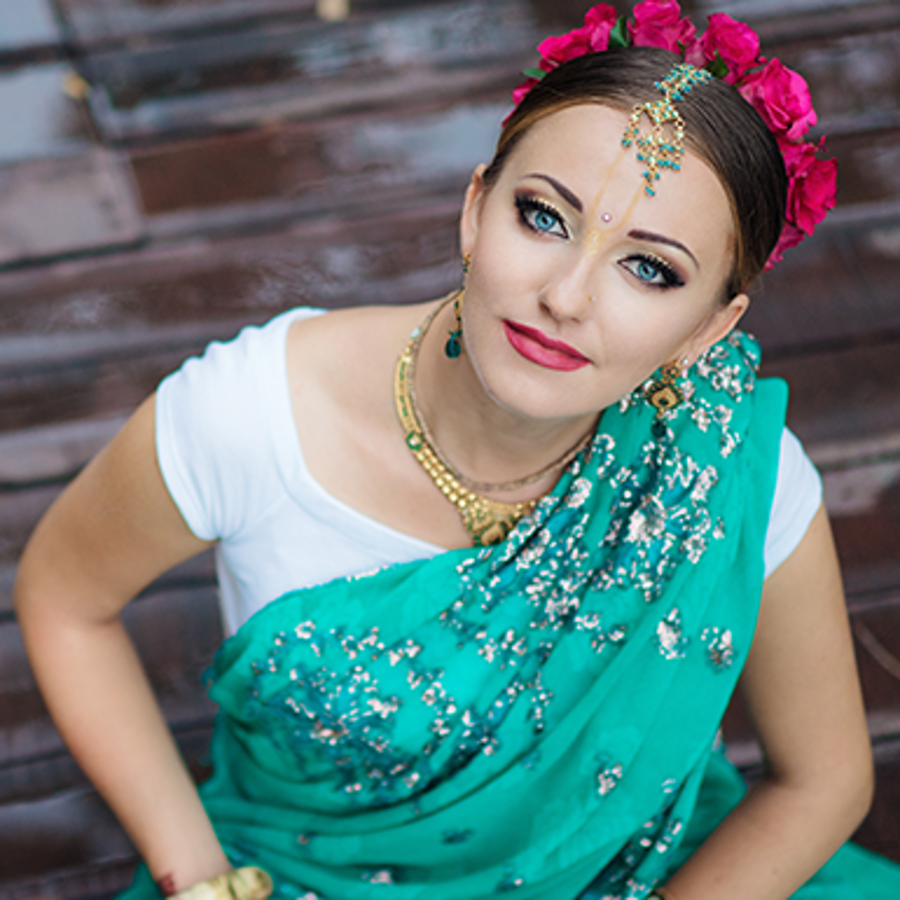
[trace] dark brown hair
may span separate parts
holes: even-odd
[[[781,233],[785,215],[787,180],[783,159],[775,139],[757,112],[734,88],[718,79],[696,87],[677,104],[686,125],[685,144],[716,172],[731,205],[735,235],[734,257],[731,272],[725,287],[725,301],[746,289],[762,270]],[[508,157],[534,123],[559,110],[586,103],[596,103],[629,113],[635,104],[659,100],[661,95],[654,85],[666,76],[680,59],[664,49],[644,48],[616,48],[579,57],[554,69],[528,93],[503,127],[492,162],[483,175],[488,190],[495,184]]]

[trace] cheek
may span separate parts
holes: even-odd
[[[482,231],[483,237],[476,243],[470,275],[470,284],[473,289],[481,289],[493,292],[504,285],[521,278],[522,266],[527,260],[527,255],[523,249],[524,242],[514,229],[508,227],[502,228],[495,228],[491,231]]]
[[[595,318],[598,342],[601,349],[601,371],[615,376],[625,389],[631,389],[646,380],[659,366],[691,353],[695,337],[702,329],[708,318],[707,301],[700,302],[700,297],[690,298],[695,302],[686,302],[688,298],[670,298],[664,295],[651,297],[639,296],[623,291],[616,295],[615,302],[606,297],[606,304],[598,300]]]
[[[541,295],[546,280],[534,256],[522,252],[520,242],[501,237],[492,238],[477,245],[466,283],[464,326],[468,324],[465,320],[470,318],[473,323],[491,317],[525,317],[531,322],[534,318],[534,311],[526,309],[529,300]]]

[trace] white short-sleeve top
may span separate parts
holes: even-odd
[[[229,634],[266,604],[289,591],[390,564],[426,558],[441,552],[442,548],[390,528],[362,514],[330,495],[311,475],[305,463],[293,417],[286,371],[286,340],[290,324],[323,311],[300,307],[278,316],[262,327],[248,326],[231,342],[210,344],[202,357],[192,358],[160,384],[156,405],[156,444],[159,464],[166,486],[191,531],[202,540],[217,540],[216,561],[224,626]],[[765,547],[766,576],[792,554],[822,501],[821,479],[796,438],[786,428],[782,441],[778,476]]]

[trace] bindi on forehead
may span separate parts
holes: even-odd
[[[590,256],[595,256],[600,252],[615,229],[614,222],[623,222],[628,221],[642,196],[642,187],[638,182],[626,209],[620,215],[615,216],[608,210],[604,210],[601,214],[597,214],[605,192],[605,184],[596,196],[592,205],[592,213],[587,221],[591,222],[586,232],[584,241],[586,253]]]
[[[615,197],[607,198],[610,186],[614,178],[622,179],[629,178],[631,174],[630,170],[621,168],[622,161],[630,155],[621,143],[615,156],[610,163],[592,200],[586,217],[588,228],[585,235],[585,247],[588,255],[593,256],[600,252],[612,231],[613,222],[628,220],[641,196],[641,186],[639,181],[635,181],[635,188],[625,210],[616,214],[609,210],[616,204],[619,191],[615,191]]]

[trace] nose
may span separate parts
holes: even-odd
[[[541,304],[551,317],[558,321],[569,319],[581,321],[591,315],[596,294],[593,275],[593,267],[589,259],[582,258],[574,265],[561,271],[545,288],[541,296]]]

